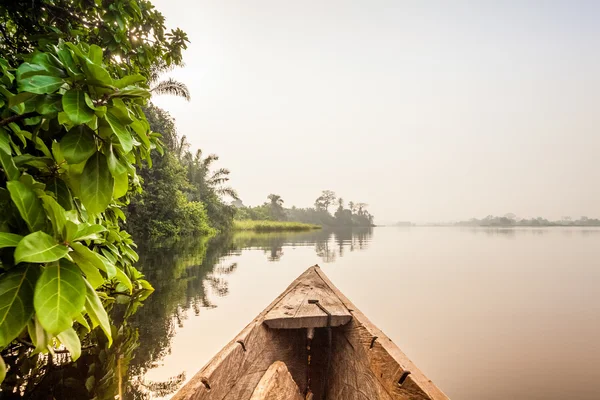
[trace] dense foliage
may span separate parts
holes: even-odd
[[[144,165],[140,170],[144,191],[133,198],[127,210],[128,216],[128,227],[136,237],[155,240],[167,238],[178,239],[187,236],[206,236],[218,231],[224,231],[230,228],[236,208],[225,203],[224,196],[237,198],[236,192],[225,185],[229,179],[229,171],[224,168],[213,170],[212,165],[219,157],[212,154],[205,157],[200,149],[195,154],[191,153],[185,136],[178,135],[173,118],[165,111],[149,103],[144,109],[152,130],[162,134],[165,147],[164,154],[153,153],[152,158],[152,169]]]
[[[369,213],[366,208],[368,204],[349,202],[347,209],[342,198],[337,198],[334,192],[326,190],[315,200],[315,206],[310,208],[298,208],[294,206],[290,208],[283,208],[284,202],[280,195],[271,194],[266,198],[269,200],[262,205],[253,207],[246,207],[239,201],[232,203],[237,207],[236,220],[242,220],[288,221],[293,221],[324,226],[373,226],[374,220],[374,216]],[[330,207],[337,205],[333,215],[330,213]]]
[[[152,288],[132,265],[138,259],[131,236],[121,228],[126,215],[120,209],[140,187],[136,166],[152,163],[151,150],[161,150],[157,134],[152,133],[142,108],[151,94],[149,83],[156,79],[156,72],[181,63],[181,51],[185,48],[186,36],[179,29],[166,34],[163,18],[147,0],[37,0],[29,2],[1,2],[0,7],[0,121],[0,202],[3,210],[0,222],[0,381],[4,380],[8,364],[10,374],[4,384],[11,388],[34,380],[37,372],[51,369],[57,345],[65,345],[70,359],[76,360],[82,352],[81,341],[87,342],[104,336],[108,347],[117,336],[106,311],[115,300],[126,299],[131,314]],[[28,395],[27,388],[15,394]]]

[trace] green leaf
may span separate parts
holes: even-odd
[[[51,236],[43,232],[39,231],[25,236],[18,244],[14,253],[15,263],[23,262],[44,263],[56,261],[66,256],[69,250],[67,246],[59,243]]]
[[[124,88],[133,84],[146,82],[146,78],[143,76],[139,74],[135,74],[133,75],[129,75],[115,81],[114,82],[114,86],[120,89]]]
[[[112,338],[111,329],[108,316],[95,290],[90,284],[86,282],[86,288],[85,307],[93,327],[100,326],[109,340],[109,347],[112,343]]]
[[[59,112],[63,111],[62,104],[62,96],[58,94],[53,94],[51,95],[39,96],[36,101],[36,112],[45,116],[53,116]]]
[[[77,240],[77,241],[90,240],[97,240],[103,238],[98,234],[107,230],[104,226],[96,224],[91,225],[87,225],[81,224],[78,229],[72,240],[72,241]]]
[[[9,181],[7,184],[7,189],[9,190],[12,201],[17,207],[21,216],[28,226],[31,231],[35,231],[42,230],[46,224],[46,217],[41,202],[35,193],[33,189],[18,181]]]
[[[75,361],[80,357],[81,353],[81,343],[77,334],[73,328],[69,326],[69,328],[58,334],[57,336],[60,341],[67,349],[70,352],[72,360]]]
[[[111,145],[108,152],[107,159],[108,167],[113,177],[115,177],[122,174],[127,173],[127,167],[123,163],[117,156],[114,150],[112,145]]]
[[[11,155],[0,148],[0,163],[8,179],[8,180],[15,181],[19,179],[20,173],[15,164],[13,159]]]
[[[24,102],[36,96],[36,94],[31,93],[23,92],[9,98],[9,108],[11,108]]]
[[[132,124],[133,120],[130,115],[129,111],[123,100],[116,98],[112,99],[112,107],[110,108],[110,112],[113,116],[118,118],[118,119],[123,125],[127,125]]]
[[[1,384],[4,380],[5,379],[7,370],[6,365],[2,357],[0,355],[0,382]]]
[[[48,333],[56,335],[71,327],[74,317],[82,311],[85,301],[85,282],[78,268],[73,263],[62,259],[60,263],[53,263],[47,266],[36,284],[34,298],[34,305],[37,316],[41,324]]]
[[[72,243],[71,245],[75,251],[71,253],[71,257],[88,279],[93,287],[96,288],[104,283],[104,279],[98,270],[104,270],[105,268],[102,260],[93,255],[97,254],[80,243]]]
[[[114,184],[114,180],[108,168],[106,158],[102,153],[98,152],[88,159],[86,163],[81,176],[79,190],[81,200],[88,211],[94,214],[98,214],[104,211],[112,199]]]
[[[85,99],[85,95],[83,91],[78,89],[71,89],[64,94],[62,98],[62,105],[64,111],[72,122],[77,125],[84,124],[90,121],[94,115],[94,111],[87,106]]]
[[[3,150],[6,154],[10,155],[12,154],[12,150],[10,146],[10,139],[8,135],[4,129],[0,128],[0,150]]]
[[[20,235],[4,232],[0,232],[0,248],[12,247],[16,247],[21,239],[24,238]]]
[[[85,161],[93,155],[97,150],[93,132],[90,128],[84,125],[80,125],[72,129],[64,136],[60,142],[60,148],[65,159],[70,164],[77,164]]]
[[[112,87],[113,81],[110,75],[107,70],[100,66],[95,64],[88,59],[85,64],[86,74],[88,77],[88,83],[99,86],[104,87]]]
[[[91,250],[87,247],[80,243],[76,242],[71,244],[71,246],[75,253],[73,256],[77,256],[78,258],[92,265],[96,268],[105,272],[106,272],[108,277],[111,278],[115,277],[116,273],[116,267],[110,265],[109,269],[106,264],[109,264],[105,258],[99,254]]]
[[[67,211],[73,208],[72,196],[65,182],[60,179],[56,177],[51,179],[46,186],[46,190],[52,193],[55,197],[59,204]]]
[[[24,268],[16,268],[0,276],[0,348],[5,347],[20,334],[33,314],[33,297],[35,284],[39,274],[39,266],[28,265]]]
[[[64,230],[66,222],[65,212],[64,208],[60,206],[56,200],[50,196],[45,195],[41,197],[44,208],[51,222],[55,236],[59,238],[64,239]]]
[[[109,110],[105,117],[111,128],[113,132],[117,137],[121,145],[126,153],[132,150],[133,146],[133,140],[131,135],[124,125],[121,122],[118,117],[114,115],[110,109]]]
[[[64,83],[63,79],[58,77],[51,76],[45,75],[33,75],[18,80],[18,88],[19,92],[28,92],[38,94],[46,94],[53,93],[59,89]]]
[[[44,353],[48,351],[48,347],[52,339],[48,333],[44,329],[36,316],[28,322],[28,332],[33,344],[35,345],[35,349],[32,355],[40,352]]]
[[[85,258],[78,253],[74,252],[70,254],[73,260],[84,274],[91,285],[96,288],[103,284],[105,280],[103,276],[100,273],[98,269],[95,265]]]
[[[96,45],[92,44],[90,47],[88,54],[89,55],[89,59],[95,64],[101,65],[102,63],[103,57],[103,53],[102,48]]]
[[[33,63],[26,62],[19,65],[16,72],[17,81],[34,76],[39,75],[48,75],[48,73],[43,66]]]
[[[68,49],[64,48],[57,52],[58,57],[66,68],[69,75],[73,77],[81,73],[77,65],[76,65],[71,53]]]
[[[54,160],[50,158],[46,157],[37,157],[30,154],[25,154],[18,156],[14,157],[13,160],[18,168],[24,165],[31,166],[41,171],[47,172],[49,171],[49,167],[54,165]]]
[[[117,199],[123,196],[128,192],[129,186],[128,174],[125,171],[125,173],[115,176],[114,177],[114,188],[113,197]]]
[[[128,288],[130,294],[132,292],[133,288],[132,284],[129,278],[124,272],[121,268],[116,268],[116,276],[115,276],[117,280]]]
[[[79,313],[75,318],[76,321],[85,328],[88,333],[89,331],[90,333],[91,329],[88,323],[83,314]]]

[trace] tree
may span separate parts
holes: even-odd
[[[284,202],[280,195],[274,194],[269,194],[267,197],[270,202],[269,204],[271,215],[275,220],[280,220],[285,219],[285,214],[283,210],[283,204]]]
[[[103,4],[90,0],[37,0],[35,1],[4,1],[0,6],[0,50],[9,63],[16,64],[21,54],[28,54],[39,48],[43,48],[48,44],[57,43],[59,39],[76,43],[83,42],[100,46],[102,57],[109,63],[108,68],[118,75],[130,73],[140,73],[152,82],[153,72],[162,71],[173,66],[182,64],[182,51],[187,48],[188,37],[180,28],[166,32],[163,15],[147,0],[112,0]]]
[[[355,205],[353,201],[351,201],[347,204],[349,205],[349,208],[352,214],[353,213],[356,211]]]
[[[102,4],[88,0],[38,0],[30,2],[1,2],[0,7],[0,49],[4,58],[0,62],[0,203],[4,211],[0,217],[0,291],[12,295],[0,298],[0,349],[14,360],[22,360],[34,350],[47,352],[57,338],[70,352],[73,360],[81,354],[80,340],[90,330],[99,327],[110,343],[112,339],[110,322],[98,292],[129,292],[131,302],[143,299],[152,288],[132,265],[138,259],[131,236],[120,227],[125,217],[120,207],[128,202],[132,192],[140,190],[136,169],[144,160],[151,166],[150,150],[163,151],[157,135],[151,133],[142,108],[150,96],[148,81],[152,67],[159,61],[169,66],[181,64],[181,52],[186,46],[187,36],[178,29],[165,34],[164,17],[146,0],[116,0]],[[0,382],[6,372],[0,357]],[[26,339],[17,342],[16,336]]]

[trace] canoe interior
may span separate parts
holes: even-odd
[[[263,383],[276,369],[272,365],[278,361],[285,364],[303,399],[307,391],[307,383],[310,374],[310,389],[314,400],[326,399],[371,400],[375,399],[390,400],[404,399],[417,400],[441,400],[447,398],[398,348],[387,336],[377,328],[331,283],[317,265],[310,268],[290,285],[286,290],[236,337],[227,345],[175,395],[174,400],[237,400],[274,399],[286,397],[261,397]],[[272,309],[280,309],[282,299],[289,299],[292,292],[298,291],[298,286],[308,281],[317,282],[322,291],[321,283],[331,289],[335,305],[339,301],[347,310],[351,317],[350,321],[344,325],[329,328],[323,327],[314,328],[314,337],[311,343],[311,362],[308,368],[307,329],[271,329],[265,322],[265,318]],[[326,378],[328,354],[328,328],[332,334],[329,368]],[[303,301],[311,297],[309,293]]]

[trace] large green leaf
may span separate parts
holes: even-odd
[[[7,189],[9,190],[12,201],[17,207],[21,216],[28,226],[31,231],[42,230],[46,224],[46,216],[40,200],[37,196],[34,190],[19,181],[9,181],[7,184]]]
[[[65,210],[59,204],[53,197],[46,195],[41,197],[44,208],[51,222],[54,232],[55,236],[64,240],[64,230],[66,222]]]
[[[72,249],[73,247],[74,252],[73,256],[78,256],[84,261],[91,264],[96,268],[105,272],[109,278],[115,277],[116,273],[116,269],[114,266],[107,268],[107,260],[101,255],[91,250],[87,247],[80,243],[75,242],[71,244]]]
[[[86,290],[85,307],[88,314],[92,322],[93,327],[100,326],[109,340],[109,347],[112,343],[112,338],[111,329],[108,316],[95,290],[90,284],[86,282]]]
[[[129,278],[122,269],[118,268],[116,268],[116,273],[115,278],[128,289],[129,293],[131,293],[133,289],[133,287],[130,279]]]
[[[92,130],[85,125],[81,125],[72,129],[64,136],[60,142],[60,147],[63,157],[71,164],[77,164],[85,161],[97,151],[96,145]]]
[[[125,152],[129,152],[133,147],[133,139],[131,134],[117,116],[113,114],[111,110],[109,110],[105,117],[111,128],[113,132],[117,137],[122,147]]]
[[[0,164],[4,170],[6,177],[10,180],[19,180],[20,173],[15,164],[13,159],[11,155],[0,148]]]
[[[77,334],[73,328],[69,326],[69,328],[62,332],[57,335],[57,336],[60,341],[67,349],[70,352],[72,360],[75,361],[80,357],[81,353],[81,343],[79,338]]]
[[[15,263],[24,262],[41,263],[52,262],[60,259],[66,256],[69,250],[67,246],[57,242],[53,237],[43,232],[39,231],[28,235],[21,240],[17,246],[14,255]]]
[[[64,80],[59,77],[44,75],[29,75],[18,80],[18,88],[19,92],[28,92],[38,94],[47,94],[52,93],[56,91],[64,84]],[[22,64],[22,66],[26,64]]]
[[[36,100],[36,111],[40,114],[49,117],[55,116],[58,112],[63,111],[62,106],[62,96],[58,94],[51,94],[53,95],[39,96]]]
[[[52,193],[55,197],[60,205],[67,211],[71,210],[73,207],[72,197],[70,192],[67,186],[64,181],[57,177],[50,179],[46,187],[46,190]]]
[[[85,282],[79,269],[72,263],[66,260],[61,260],[60,263],[53,263],[47,266],[36,284],[34,298],[34,305],[37,317],[44,328],[48,333],[56,335],[71,327],[74,317],[83,310],[85,299]]]
[[[72,240],[72,241],[77,240],[77,241],[90,240],[98,240],[102,238],[99,233],[107,231],[104,226],[96,224],[88,225],[84,224],[80,224],[77,231]]]
[[[115,183],[114,186],[114,190],[113,194],[114,198],[119,198],[125,195],[128,191],[129,187],[128,175],[126,172],[120,175],[114,176]]]
[[[123,163],[118,157],[118,155],[112,145],[111,145],[108,152],[107,157],[107,161],[109,169],[114,178],[118,176],[122,174],[127,173],[127,167]]]
[[[92,286],[96,288],[104,283],[104,279],[98,270],[105,270],[104,265],[100,259],[94,256],[96,253],[80,243],[72,243],[72,246],[75,251],[71,255],[72,258],[86,276]]]
[[[26,326],[34,311],[33,303],[34,287],[39,274],[39,266],[28,265],[23,268],[15,268],[8,272],[0,276],[0,348],[4,347],[17,337]]]
[[[0,232],[0,248],[12,247],[16,247],[20,241],[23,237],[20,235],[14,234],[12,233]]]
[[[83,170],[80,180],[79,189],[80,198],[86,208],[90,213],[97,214],[104,211],[112,199],[114,184],[114,180],[108,168],[106,158],[102,153],[98,152],[88,159]]]
[[[78,89],[71,89],[64,94],[62,98],[62,105],[64,111],[72,122],[77,125],[84,124],[90,121],[95,116],[94,111],[87,106],[85,99],[85,95],[83,91]]]
[[[135,74],[133,75],[129,75],[115,81],[114,82],[114,86],[120,89],[124,88],[127,86],[132,85],[137,83],[141,83],[146,81],[145,77],[139,74]]]
[[[28,322],[28,332],[31,339],[35,347],[33,354],[36,354],[42,352],[47,352],[52,338],[48,334],[40,323],[38,318],[36,316]]]

